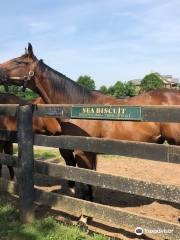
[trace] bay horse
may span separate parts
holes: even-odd
[[[29,88],[39,93],[45,102],[51,104],[99,104],[122,105],[180,105],[180,90],[160,89],[141,94],[141,95],[125,99],[118,99],[93,91],[89,91],[64,75],[52,69],[41,60],[38,60],[36,56],[34,55],[32,45],[30,43],[28,49],[24,55],[0,64],[1,83],[3,83],[27,86]],[[169,144],[180,144],[180,123],[174,123],[142,122],[125,121],[85,120],[72,119],[61,122],[62,134],[66,135],[87,136],[101,138],[106,138],[124,140],[137,141],[153,143],[163,143],[166,139]],[[94,169],[96,168],[96,153],[86,152],[77,149],[73,151],[61,149],[61,154],[67,160],[65,161],[83,168]],[[88,199],[92,200],[92,194],[90,186],[88,192]],[[85,192],[82,193],[82,198],[85,198]]]
[[[34,132],[44,134],[59,134],[61,133],[61,129],[58,121],[54,118],[50,118],[34,117],[33,120],[33,128]],[[42,99],[40,97],[32,101],[28,101],[9,93],[0,93],[0,104],[18,104],[22,105],[33,104],[40,104],[44,103]],[[0,118],[0,129],[5,130],[12,131],[16,131],[16,120],[14,117],[2,116]],[[1,154],[3,152],[7,154],[13,155],[13,146],[12,142],[0,141],[0,150]],[[12,180],[14,179],[14,172],[13,167],[9,166],[8,166],[11,181]],[[2,166],[0,163],[0,176],[1,178],[1,174]]]

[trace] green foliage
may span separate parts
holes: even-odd
[[[2,85],[0,85],[0,93],[2,93],[6,92],[4,86]]]
[[[151,74],[146,75],[141,82],[141,85],[140,86],[142,91],[148,91],[159,88],[162,88],[164,85],[163,81],[158,74],[154,73],[149,73]]]
[[[12,85],[14,86],[8,86],[8,93],[10,93],[25,99],[27,100],[31,100],[37,98],[39,95],[31,90],[30,89],[26,89],[26,91],[24,92],[22,91],[22,87],[16,86]],[[4,86],[0,86],[0,93],[4,93],[6,92]]]
[[[24,94],[24,98],[27,100],[32,100],[37,98],[40,96],[38,94],[29,89],[26,89],[25,93]]]
[[[94,234],[90,236],[85,232],[81,230],[76,226],[66,226],[61,223],[56,222],[53,217],[48,217],[39,219],[32,222],[32,224],[21,224],[19,217],[19,212],[10,204],[5,201],[0,200],[0,239],[7,240],[66,240],[103,240],[107,240],[111,238],[100,235]]]
[[[114,91],[113,96],[117,98],[119,98],[125,96],[125,87],[124,83],[120,82],[122,81],[117,81],[114,85],[114,87],[113,85]]]
[[[128,81],[125,85],[125,96],[130,96],[131,97],[136,95],[136,89],[133,83],[131,82],[133,81]]]
[[[104,94],[108,94],[108,88],[104,85],[100,87],[99,91],[103,93]]]
[[[114,92],[115,92],[114,86],[110,86],[108,89],[107,94],[111,96],[114,96]]]
[[[122,81],[118,81],[112,86],[111,86],[108,88],[105,86],[104,85],[99,89],[102,93],[110,95],[114,97],[119,98],[127,96],[135,96],[136,94],[136,92],[135,87],[131,81],[129,81],[126,83],[120,82]]]
[[[59,149],[58,148],[54,148],[44,147],[34,146],[34,156],[35,160],[45,160],[54,158],[56,159],[60,159],[61,155],[60,157]],[[16,157],[18,154],[18,146],[17,144],[13,144],[13,152]]]
[[[80,85],[83,86],[89,90],[95,90],[96,86],[95,88],[95,82],[90,76],[86,75],[82,76],[80,76],[77,80],[76,82]]]

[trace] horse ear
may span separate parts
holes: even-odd
[[[32,47],[31,43],[28,43],[28,55],[31,57],[35,56],[34,55],[33,51],[33,47]]]
[[[25,55],[29,54],[28,53],[28,51],[26,47],[25,49]]]

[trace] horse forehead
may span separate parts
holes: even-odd
[[[0,67],[5,68],[11,67],[15,68],[16,66],[18,66],[16,67],[21,66],[19,65],[25,61],[25,58],[21,57],[17,57],[19,58],[15,58],[4,62],[0,64]]]

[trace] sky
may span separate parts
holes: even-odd
[[[43,59],[46,64],[75,80],[81,75],[90,75],[95,81],[97,89],[103,85],[109,86],[113,84],[117,81],[126,81],[139,78],[143,78],[145,74],[155,71],[164,74],[171,74],[175,77],[180,77],[180,0],[74,0],[33,0],[29,1],[23,0],[0,0],[0,62],[22,55],[29,41],[33,44],[34,53],[39,59]]]

